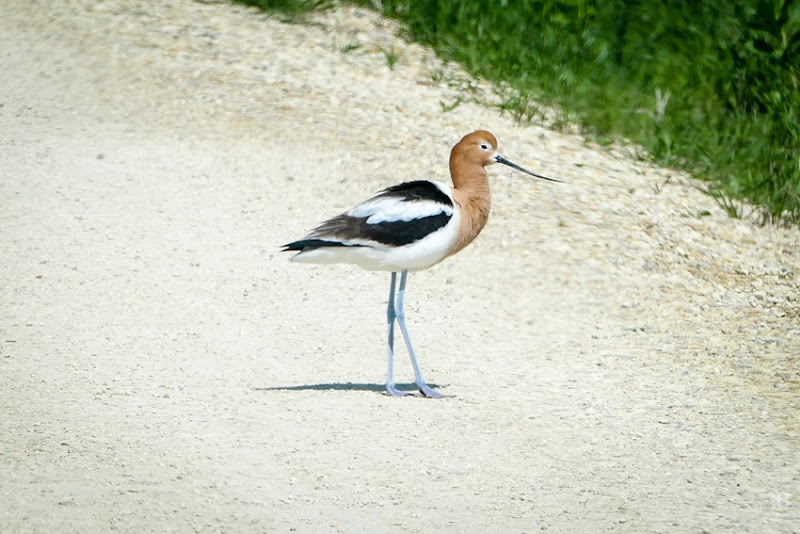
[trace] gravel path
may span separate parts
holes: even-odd
[[[473,86],[429,52],[395,39],[392,26],[363,11],[343,8],[324,13],[310,25],[287,25],[248,9],[214,2],[0,0],[0,229],[0,532],[305,532],[800,533],[800,233],[728,218],[688,177],[562,133],[520,125],[471,99],[494,99],[486,85]],[[492,217],[480,238],[456,257],[410,278],[407,312],[426,376],[454,398],[437,401],[383,396],[386,276],[353,268],[291,265],[277,249],[322,219],[401,179],[446,178],[448,150],[463,134],[479,127],[495,132],[505,157],[567,183],[549,184],[495,168]],[[401,54],[392,71],[382,49]],[[397,379],[409,382],[412,371],[402,365]],[[461,96],[465,100],[449,113],[442,110]]]

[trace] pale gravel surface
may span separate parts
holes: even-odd
[[[489,108],[466,102],[447,114],[440,106],[458,97],[457,83],[430,82],[441,67],[430,53],[394,39],[392,27],[363,12],[344,9],[326,13],[313,25],[287,25],[240,6],[195,2],[0,0],[0,298],[0,532],[465,532],[800,533],[800,238],[797,231],[729,219],[683,175],[586,145],[579,137],[516,124]],[[428,379],[456,397],[440,401],[383,396],[386,275],[353,268],[291,265],[278,246],[389,183],[412,178],[445,178],[448,150],[463,134],[480,126],[496,133],[504,156],[567,183],[549,184],[495,169],[492,218],[480,238],[456,257],[409,280],[408,317]],[[391,71],[380,49],[393,46],[402,53],[399,66]],[[404,363],[399,379],[412,377]],[[350,42],[362,47],[343,55]]]

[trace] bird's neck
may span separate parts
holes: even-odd
[[[491,197],[487,173],[482,165],[468,165],[460,166],[451,161],[450,167],[454,186],[454,199],[461,209],[461,226],[458,239],[449,254],[455,254],[471,242],[483,229],[488,219],[491,203]]]

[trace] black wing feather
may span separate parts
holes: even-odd
[[[367,223],[368,217],[356,217],[343,213],[320,224],[303,239],[284,245],[284,251],[305,251],[323,247],[358,246],[370,246],[366,244],[353,243],[353,241],[370,241],[390,246],[404,246],[420,240],[448,224],[452,215],[444,212],[407,221],[386,221],[378,223]],[[392,197],[401,198],[404,202],[431,201],[453,208],[452,199],[431,181],[419,180],[399,184],[385,189],[370,200]]]
[[[452,207],[453,203],[449,196],[439,189],[433,182],[425,180],[417,180],[403,183],[384,189],[376,198],[387,196],[397,196],[398,192],[407,201],[424,200],[433,201],[447,206]],[[386,193],[394,193],[391,195]]]
[[[317,248],[326,247],[361,246],[363,245],[349,243],[345,243],[337,241],[320,239],[304,239],[283,245],[284,249],[281,252],[292,251],[305,251],[312,250]]]

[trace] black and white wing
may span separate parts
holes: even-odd
[[[454,207],[451,195],[444,184],[421,180],[404,183],[390,187],[350,210],[322,223],[302,239],[285,245],[284,250],[306,252],[323,247],[374,247],[378,248],[401,247],[417,242],[447,225],[453,216]]]

